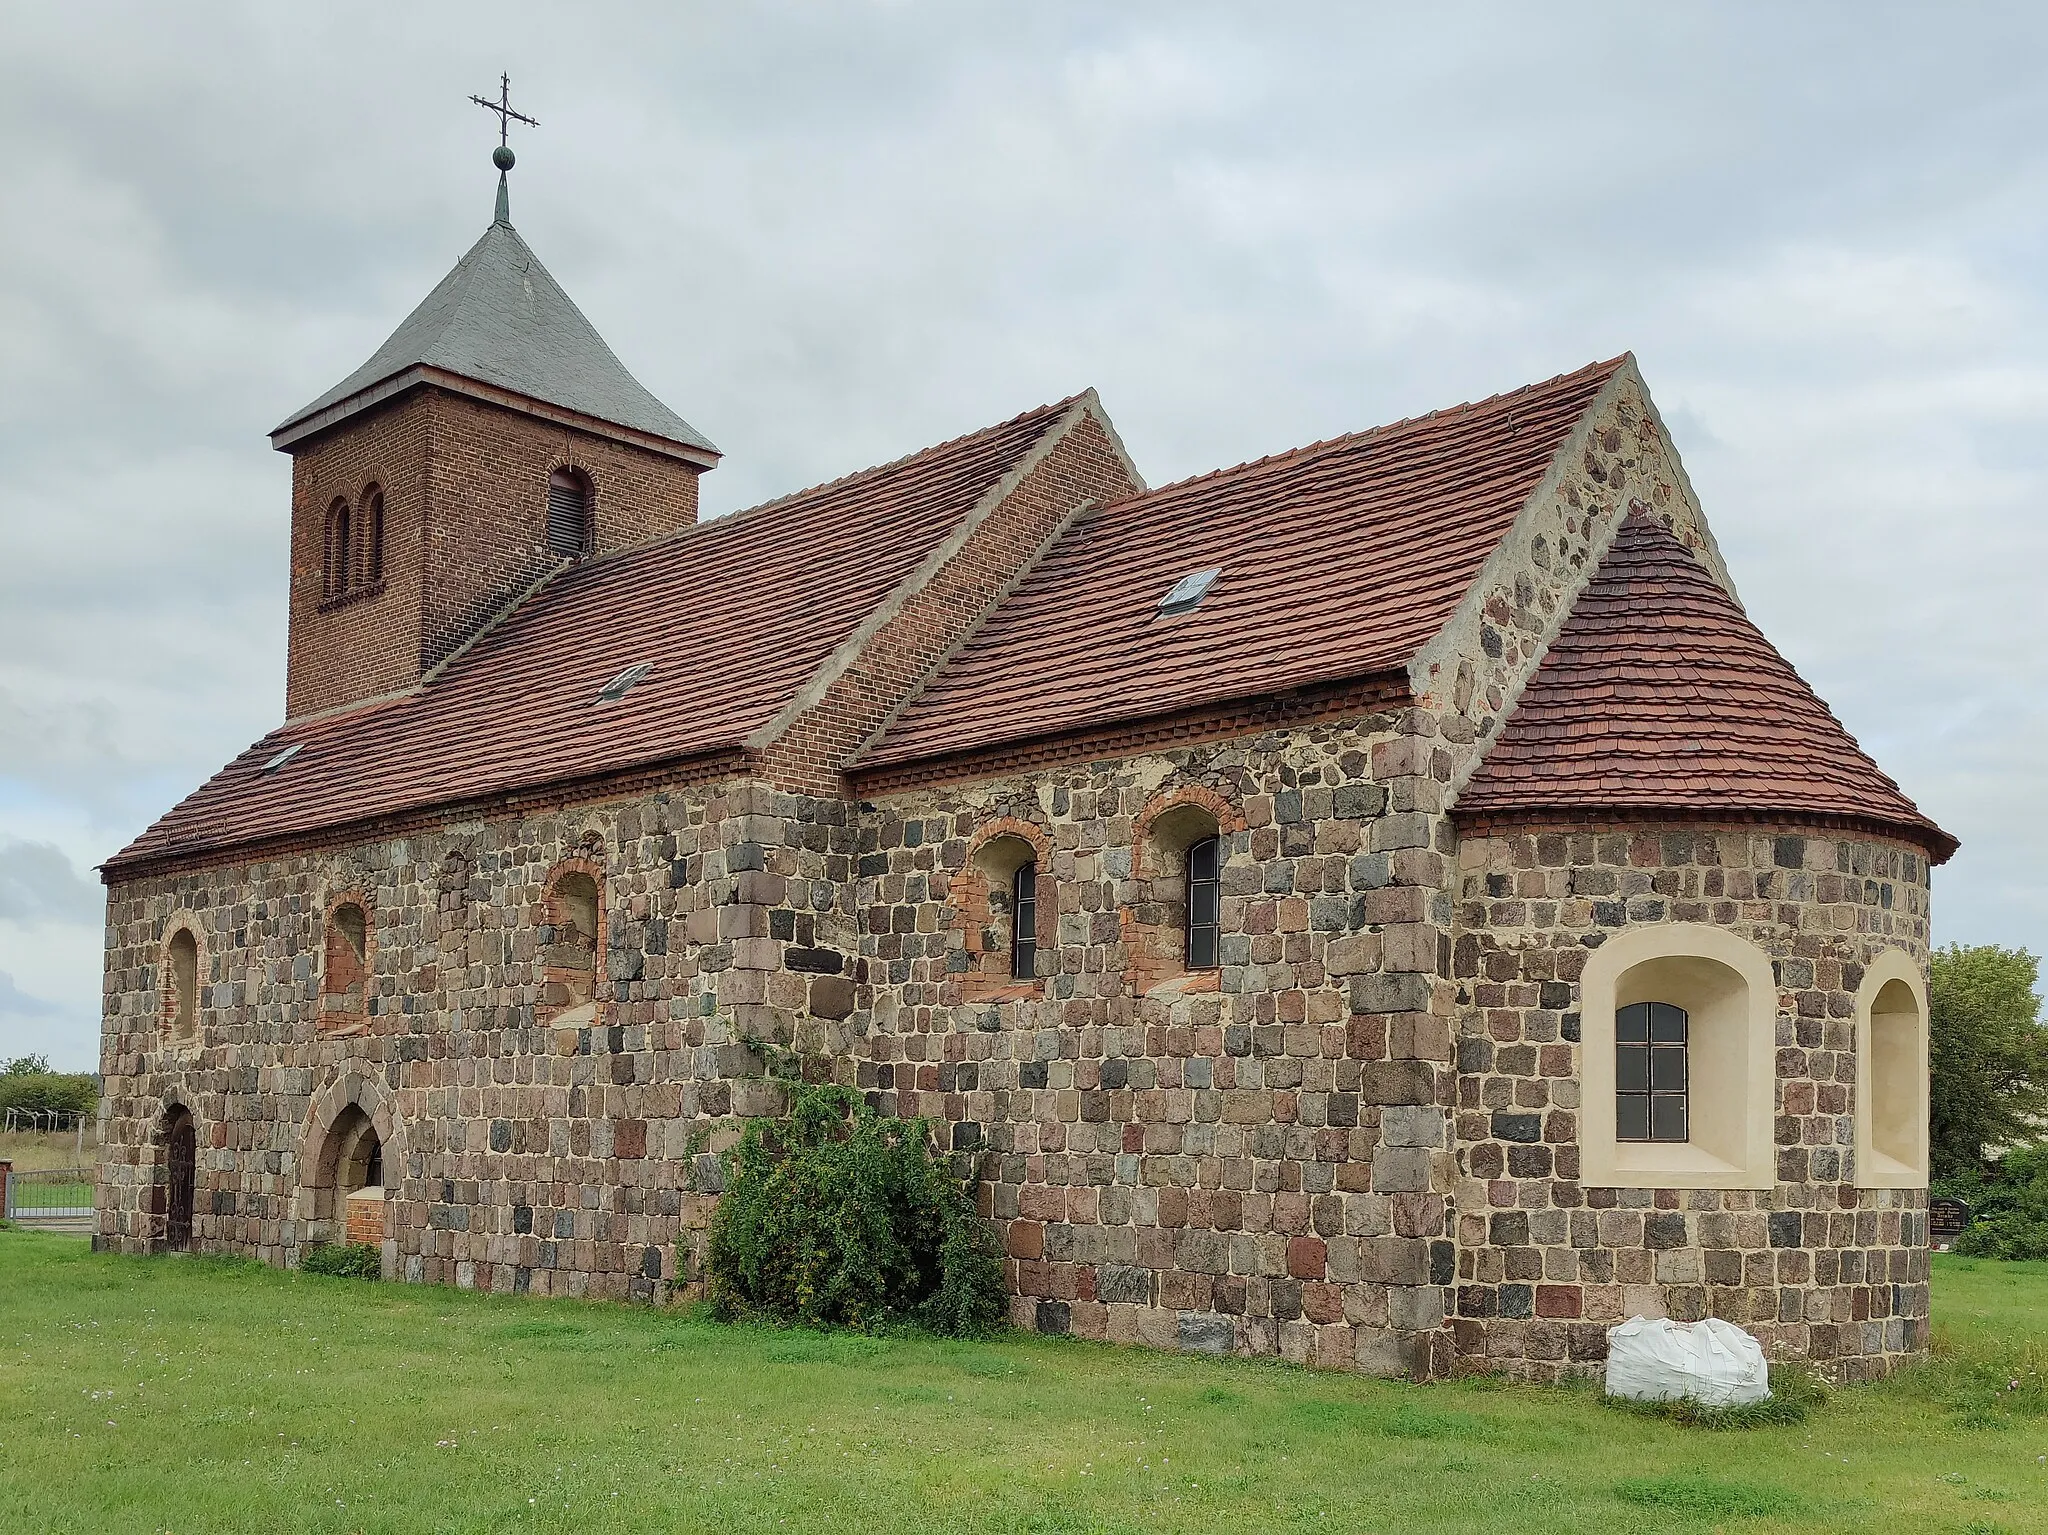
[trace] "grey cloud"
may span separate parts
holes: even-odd
[[[0,1020],[12,1019],[23,1020],[53,1018],[63,1011],[55,1004],[21,991],[8,971],[0,970]]]
[[[51,843],[24,841],[0,835],[0,920],[24,923],[55,922],[98,926],[105,907],[103,889],[97,882],[80,875],[62,849]]]
[[[2020,5],[1972,7],[1968,26],[1926,7],[1835,3],[1759,10],[1661,7],[1617,25],[1610,5],[1397,7],[900,3],[618,8],[599,26],[538,5],[56,7],[0,0],[0,195],[12,236],[0,245],[0,497],[0,801],[68,811],[113,848],[277,719],[281,701],[288,468],[262,434],[361,362],[479,233],[490,209],[489,120],[462,99],[505,69],[543,128],[521,135],[512,202],[520,229],[639,378],[728,452],[704,488],[708,510],[748,505],[1095,385],[1154,483],[1514,386],[1632,347],[1668,416],[1749,609],[1892,773],[1967,844],[1936,886],[1940,935],[2048,946],[2048,918],[2028,876],[2048,861],[2039,756],[2046,707],[2029,645],[2048,520],[2048,96],[2038,84],[2048,13]],[[65,991],[90,1017],[95,975]]]

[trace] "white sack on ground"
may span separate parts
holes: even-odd
[[[1636,1317],[1608,1330],[1607,1394],[1640,1401],[1663,1401],[1690,1398],[1708,1406],[1725,1407],[1761,1401],[1770,1397],[1767,1362],[1758,1340],[1734,1324],[1713,1317],[1691,1324]]]

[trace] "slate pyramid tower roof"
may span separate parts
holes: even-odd
[[[285,420],[270,436],[280,450],[436,375],[475,382],[678,445],[696,459],[715,459],[719,450],[648,391],[629,372],[512,226],[501,205],[500,215],[441,282],[360,368]]]
[[[1875,828],[1920,844],[1938,864],[1954,853],[1957,841],[1922,813],[1864,751],[1734,599],[1663,523],[1637,509],[1626,520],[1456,807],[1461,818],[1571,818],[1616,811],[1694,819],[1719,812],[1741,819],[1789,814],[1853,828]]]

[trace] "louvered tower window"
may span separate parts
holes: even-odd
[[[1185,936],[1185,965],[1189,970],[1215,968],[1218,964],[1218,942],[1220,895],[1220,839],[1211,837],[1188,846],[1186,857],[1187,926]]]
[[[590,481],[580,471],[565,468],[554,471],[549,480],[547,538],[549,552],[558,559],[582,559],[594,551],[594,527]]]

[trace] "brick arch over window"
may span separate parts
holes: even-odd
[[[963,867],[951,876],[946,897],[952,913],[951,928],[965,957],[965,970],[959,973],[957,1001],[966,1002],[1018,1000],[1043,995],[1045,978],[1057,969],[1057,891],[1050,873],[1051,842],[1042,827],[1007,815],[979,828],[969,842]],[[1018,870],[1030,865],[1036,873],[1033,977],[1022,978],[1015,974],[1013,908]]]
[[[577,854],[559,861],[548,875],[537,920],[539,997],[536,1012],[539,1022],[568,1026],[596,1025],[600,1020],[600,988],[609,927],[605,909],[605,866],[598,858]]]
[[[360,1032],[367,1027],[368,1002],[375,961],[375,925],[371,903],[361,891],[353,889],[336,893],[327,904],[323,934],[323,959],[318,1005],[318,1031],[324,1035],[338,1036]]]
[[[359,498],[356,536],[359,552],[354,562],[357,583],[366,588],[375,587],[383,581],[385,554],[385,500],[381,485],[374,481],[367,485]]]
[[[205,935],[190,914],[181,912],[171,919],[165,930],[159,957],[159,1043],[173,1047],[196,1047],[204,1036],[204,1002],[209,965]]]
[[[1156,795],[1132,822],[1132,879],[1118,910],[1127,982],[1140,996],[1165,986],[1176,992],[1216,990],[1221,983],[1217,966],[1190,967],[1187,951],[1190,910],[1188,868],[1189,850],[1214,838],[1219,844],[1215,871],[1219,878],[1233,836],[1246,828],[1244,815],[1226,796],[1202,785],[1187,785]]]
[[[326,515],[324,535],[322,592],[324,600],[333,601],[346,594],[352,585],[352,568],[356,554],[353,510],[346,498],[336,498],[330,505]]]
[[[373,1169],[381,1180],[377,1186],[390,1193],[398,1186],[407,1149],[405,1127],[390,1089],[382,1081],[352,1070],[337,1075],[309,1104],[300,1138],[296,1216],[305,1226],[307,1241],[342,1240],[347,1197],[363,1187]]]

